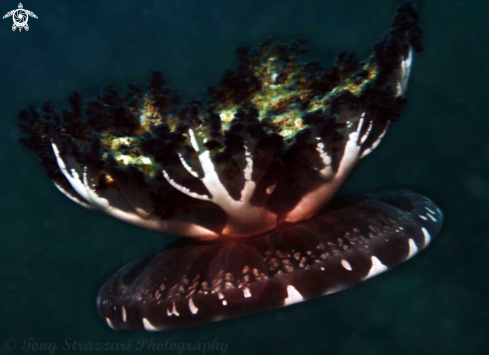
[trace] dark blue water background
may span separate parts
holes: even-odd
[[[171,86],[179,90],[185,99],[205,98],[205,88],[217,82],[223,70],[235,66],[234,49],[240,45],[254,45],[269,35],[288,42],[299,35],[310,39],[311,56],[329,65],[339,50],[353,50],[362,58],[369,56],[372,45],[388,27],[398,1],[376,0],[352,1],[244,0],[40,1],[24,1],[25,8],[37,14],[39,19],[29,19],[30,32],[11,32],[12,19],[0,20],[0,354],[10,354],[2,344],[9,337],[16,339],[19,354],[27,337],[40,344],[56,343],[60,354],[67,338],[86,343],[132,343],[132,353],[158,353],[146,347],[140,352],[136,351],[139,340],[153,338],[158,343],[203,343],[217,341],[229,344],[229,354],[450,354],[482,354],[487,352],[488,321],[489,181],[488,99],[489,91],[489,2],[481,0],[463,1],[430,0],[417,2],[425,33],[425,51],[416,57],[407,95],[409,101],[400,121],[393,125],[379,148],[356,169],[341,192],[356,193],[406,187],[431,197],[445,212],[446,222],[439,236],[427,250],[396,269],[343,292],[282,309],[187,329],[153,333],[114,332],[98,317],[94,302],[101,284],[123,264],[160,249],[171,237],[147,231],[77,206],[59,193],[48,179],[34,155],[18,143],[16,111],[23,106],[49,98],[59,105],[72,90],[78,90],[88,99],[103,83],[145,83],[152,69],[162,71]],[[17,7],[17,2],[1,0],[0,12],[5,13]]]

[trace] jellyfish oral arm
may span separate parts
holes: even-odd
[[[303,196],[301,200],[297,205],[287,216],[285,221],[294,223],[311,218],[316,214],[318,210],[328,203],[334,196],[352,170],[358,162],[376,148],[386,131],[387,125],[379,138],[374,143],[371,147],[365,148],[364,144],[369,136],[373,122],[365,120],[365,112],[363,112],[358,120],[356,130],[350,133],[346,142],[343,155],[336,173],[330,168],[331,158],[323,149],[324,143],[318,142],[318,152],[325,166],[320,172],[321,176],[325,181],[317,186],[316,188]],[[361,132],[364,124],[368,124],[366,131],[362,136]],[[366,149],[361,153],[362,147]]]
[[[44,156],[52,155],[48,171],[58,170],[55,185],[71,199],[86,207],[99,210],[133,224],[157,231],[205,240],[223,237],[239,238],[258,235],[274,229],[281,222],[295,223],[312,218],[329,202],[356,164],[379,144],[390,123],[398,117],[404,101],[399,97],[406,89],[413,53],[406,35],[398,31],[387,35],[377,48],[373,56],[361,63],[353,57],[339,56],[336,65],[328,71],[307,63],[298,63],[295,50],[273,44],[264,44],[258,52],[251,51],[245,58],[247,71],[235,74],[247,82],[258,76],[261,84],[249,89],[228,87],[226,79],[218,89],[226,93],[223,97],[218,95],[205,105],[189,103],[178,107],[166,107],[156,116],[157,102],[169,89],[151,87],[149,94],[120,96],[111,86],[86,108],[88,118],[84,119],[79,96],[70,97],[76,111],[68,113],[69,119],[62,118],[68,111],[59,114],[47,103],[42,108],[45,112],[41,115],[33,109],[22,114],[25,119],[40,127],[41,132],[31,132],[32,147]],[[130,120],[130,127],[118,127],[121,120],[126,124]],[[336,79],[328,76],[332,69],[338,74]],[[278,71],[282,71],[283,83],[278,83]],[[242,99],[240,91],[248,92],[248,97]],[[152,80],[160,83],[163,79],[157,75]],[[233,89],[239,95],[232,98]],[[402,24],[403,31],[410,27]]]
[[[87,208],[104,212],[114,217],[137,226],[163,233],[178,234],[182,233],[200,240],[210,240],[220,237],[217,233],[195,223],[192,212],[169,220],[162,220],[151,214],[143,213],[137,213],[134,207],[129,204],[120,191],[113,188],[102,193],[95,190],[95,182],[90,173],[87,167],[80,167],[76,161],[68,156],[62,156],[59,151],[55,135],[53,135],[52,142],[52,148],[59,167],[64,175],[72,190],[55,182],[55,187],[73,201]]]
[[[413,51],[411,46],[410,45],[409,50],[407,56],[402,58],[401,63],[401,67],[399,70],[399,75],[397,89],[398,87],[398,95],[401,95],[406,92],[408,80],[412,63],[412,59]]]
[[[207,149],[191,127],[189,133],[190,140],[193,148],[198,155],[199,166],[203,172],[203,176],[200,179],[208,191],[211,196],[203,195],[197,195],[191,191],[189,187],[178,185],[175,181],[171,179],[167,172],[163,170],[163,175],[167,181],[180,191],[192,197],[199,199],[213,202],[225,212],[227,217],[227,224],[222,231],[222,234],[231,237],[240,237],[252,234],[258,234],[275,228],[277,224],[277,215],[273,213],[263,206],[253,205],[250,201],[256,189],[256,182],[251,179],[254,171],[253,154],[247,145],[243,146],[246,165],[242,170],[245,181],[241,193],[241,198],[238,200],[233,199],[228,191],[221,181],[213,160],[211,151]],[[182,166],[197,179],[199,178],[189,164],[181,157]]]

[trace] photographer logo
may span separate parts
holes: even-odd
[[[28,22],[29,16],[37,19],[39,17],[32,12],[28,10],[24,9],[22,3],[19,3],[18,8],[9,12],[3,16],[3,19],[7,18],[11,16],[12,16],[13,22],[12,31],[14,31],[18,28],[20,33],[23,27],[27,32],[29,29]]]

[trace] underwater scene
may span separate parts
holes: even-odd
[[[489,333],[487,287],[489,244],[483,239],[488,225],[483,213],[489,206],[489,177],[485,162],[489,158],[485,98],[489,92],[487,58],[489,3],[482,1],[216,1],[90,1],[1,2],[4,14],[0,27],[3,119],[0,123],[1,200],[0,266],[2,287],[0,294],[0,354],[22,353],[193,354],[484,354]]]

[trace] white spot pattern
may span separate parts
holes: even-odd
[[[429,233],[426,229],[427,228],[422,227],[421,229],[424,235],[425,246],[429,244],[431,240],[431,237]]]
[[[252,296],[250,291],[249,288],[245,287],[243,290],[244,297],[246,298],[250,298]]]
[[[167,309],[167,315],[170,316],[174,315],[178,317],[180,315],[176,308],[175,301],[173,301],[173,306],[171,312],[170,309]]]
[[[123,322],[127,322],[127,316],[126,311],[124,306],[122,306],[122,314]]]
[[[197,314],[198,310],[198,307],[196,307],[193,301],[192,297],[190,297],[189,300],[188,305],[189,303],[189,308],[192,314]]]
[[[151,324],[147,318],[143,318],[142,321],[143,321],[143,325],[145,329],[145,330],[150,331],[157,331],[158,329]]]
[[[418,249],[413,239],[411,237],[408,242],[409,244],[409,253],[407,259],[409,259],[413,256],[418,252]]]
[[[367,279],[377,275],[387,270],[389,268],[383,264],[381,262],[377,257],[373,256],[371,258],[372,265],[370,270],[368,274],[365,279]]]
[[[350,264],[347,260],[343,259],[341,261],[342,266],[347,270],[350,271],[352,271],[352,268]]]
[[[285,304],[284,305],[286,306],[299,302],[303,301],[303,299],[302,295],[298,292],[296,288],[291,285],[288,285],[287,288],[287,293],[288,297],[284,299]]]
[[[111,321],[108,317],[106,317],[106,321],[110,328],[114,330],[117,330],[113,325]]]

